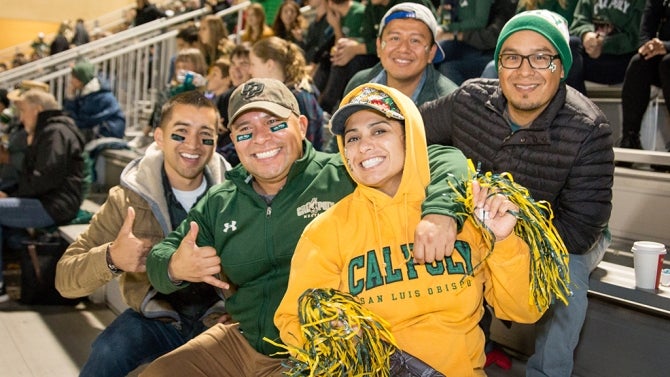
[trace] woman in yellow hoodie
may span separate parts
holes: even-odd
[[[459,235],[452,255],[433,264],[415,265],[411,257],[414,229],[420,220],[421,206],[430,177],[429,163],[441,163],[439,152],[450,147],[426,145],[423,124],[417,109],[410,99],[392,88],[375,84],[363,84],[348,94],[331,120],[331,129],[336,136],[341,156],[347,163],[347,169],[357,184],[355,191],[317,218],[305,229],[293,256],[288,288],[274,318],[284,344],[302,348],[305,342],[298,318],[298,298],[309,288],[332,288],[352,294],[358,302],[387,321],[399,348],[423,361],[447,376],[485,376],[484,335],[478,323],[483,314],[483,298],[494,307],[496,317],[522,323],[537,321],[542,314],[529,299],[530,259],[528,245],[512,232],[517,219],[507,212],[519,209],[502,195],[490,195],[475,183],[474,191],[476,207],[487,211],[486,223],[496,236],[495,248],[491,255],[480,232],[468,219]]]

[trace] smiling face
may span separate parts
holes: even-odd
[[[530,67],[528,60],[524,59],[520,67],[516,69],[507,69],[499,66],[499,78],[502,91],[508,101],[508,110],[511,120],[522,127],[528,125],[542,113],[556,93],[564,73],[561,61],[556,58],[553,62],[557,68],[553,70],[549,69],[534,69]],[[501,54],[516,54],[527,55],[541,53],[552,55],[556,55],[557,51],[551,43],[539,33],[528,30],[521,30],[508,37],[503,44],[500,51]]]
[[[302,141],[306,135],[307,125],[307,117],[292,114],[286,119],[282,119],[268,112],[260,110],[252,110],[239,116],[230,127],[232,141],[241,163],[254,178],[256,183],[264,194],[273,195],[277,193],[285,183],[290,169],[294,162],[302,156],[303,150]]]
[[[288,4],[285,4],[281,9],[280,14],[280,18],[282,22],[286,27],[290,27],[290,26],[294,21],[298,15],[296,9]]]
[[[230,75],[224,76],[219,66],[214,65],[210,69],[207,78],[207,90],[220,94],[221,93],[229,88],[231,84],[231,80]]]
[[[433,42],[432,34],[426,25],[421,21],[414,19],[397,19],[391,21],[385,26],[381,37],[377,39],[377,50],[382,65],[387,72],[390,86],[394,86],[392,80],[400,82],[414,81],[418,82],[427,65],[431,63],[436,53],[437,47]]]
[[[231,58],[231,63],[229,71],[231,79],[233,86],[238,86],[245,82],[251,78],[249,71],[249,58],[245,56],[241,55],[236,55]]]
[[[398,190],[402,178],[405,156],[405,147],[404,126],[400,121],[387,118],[374,110],[362,110],[353,114],[347,119],[343,135],[344,154],[351,173],[356,181],[366,186],[375,188],[393,197]]]
[[[169,118],[161,122],[161,126],[154,131],[154,138],[159,148],[163,151],[165,170],[171,185],[178,190],[190,191],[198,187],[202,182],[204,168],[213,155],[217,134],[217,111],[210,107],[200,107],[183,104],[176,104],[172,110]],[[203,140],[214,140],[211,145],[205,144]]]

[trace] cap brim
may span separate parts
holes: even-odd
[[[351,115],[361,110],[372,110],[378,113],[388,117],[387,114],[381,111],[376,107],[372,105],[364,103],[357,103],[353,104],[348,104],[342,107],[335,112],[331,118],[331,123],[330,121],[331,132],[336,135],[342,135],[346,124],[346,122]],[[401,114],[398,114],[399,118],[394,116],[389,118],[399,120],[404,120]]]
[[[283,119],[288,118],[292,112],[292,110],[280,105],[273,102],[265,101],[258,101],[246,104],[238,109],[233,115],[231,119],[227,122],[229,127],[234,123],[237,118],[245,112],[252,110],[262,110],[267,111]]]
[[[445,57],[445,56],[444,52],[440,45],[436,40],[435,43],[437,47],[436,53],[433,59],[433,63],[439,63],[443,61]]]

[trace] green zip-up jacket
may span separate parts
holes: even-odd
[[[172,293],[188,284],[175,285],[168,279],[167,270],[170,259],[189,230],[190,220],[199,224],[197,246],[213,246],[219,253],[223,271],[235,292],[226,300],[226,309],[234,321],[239,322],[244,336],[257,351],[268,356],[282,350],[264,341],[264,337],[279,341],[279,333],[273,322],[273,316],[287,288],[291,259],[303,230],[313,218],[353,191],[354,186],[338,154],[329,154],[316,151],[309,142],[304,142],[304,156],[295,162],[289,173],[286,184],[269,205],[252,188],[251,177],[241,164],[226,173],[226,181],[210,189],[190,212],[187,219],[165,239],[154,246],[147,259],[147,273],[153,286],[162,293]],[[461,212],[460,205],[444,197],[450,193],[446,180],[450,172],[461,178],[466,172],[465,158],[459,150],[455,149],[451,152],[432,157],[434,161],[451,161],[443,164],[431,164],[431,185],[427,188],[422,215],[433,213],[452,215]],[[464,222],[458,219],[459,226]]]
[[[579,0],[575,10],[573,21],[570,27],[570,34],[581,37],[588,32],[594,32],[596,29],[595,22],[606,22],[612,24],[614,28],[613,32],[607,36],[603,44],[603,48],[602,53],[607,54],[617,55],[629,53],[637,50],[638,46],[640,25],[645,3],[645,0]]]
[[[489,16],[493,2],[492,0],[478,0],[474,1],[470,0],[460,0],[458,5],[457,14],[457,19],[452,21],[445,29],[455,33],[461,31],[465,31],[479,29],[483,29],[488,24]]]
[[[518,3],[517,14],[527,10],[540,9],[544,9],[552,11],[564,17],[568,23],[569,26],[572,22],[574,13],[577,3],[577,0],[566,0],[566,8],[563,8],[558,0],[539,0],[537,6],[531,9],[527,7],[520,2]]]

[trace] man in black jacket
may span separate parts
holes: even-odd
[[[510,172],[518,183],[528,188],[534,200],[547,200],[551,205],[554,217],[553,221],[570,254],[569,266],[570,288],[574,294],[568,298],[569,306],[557,301],[539,322],[534,354],[527,363],[527,376],[571,376],[573,355],[586,314],[589,275],[602,258],[611,238],[607,228],[612,206],[613,158],[611,127],[602,112],[590,101],[564,82],[572,63],[567,22],[560,15],[544,10],[519,13],[502,28],[494,55],[500,80],[475,79],[466,83],[453,93],[421,107],[428,142],[452,145],[461,149],[475,164],[481,163],[482,171]]]
[[[84,141],[73,120],[63,114],[52,94],[38,89],[32,89],[25,92],[12,92],[8,96],[15,104],[19,112],[20,120],[25,129],[27,148],[21,173],[18,178],[18,186],[14,189],[0,192],[0,261],[2,254],[2,234],[4,228],[23,228],[44,227],[66,223],[76,216],[84,196],[85,163],[82,153],[84,149]],[[5,290],[4,279],[0,273],[0,302],[9,300]]]

